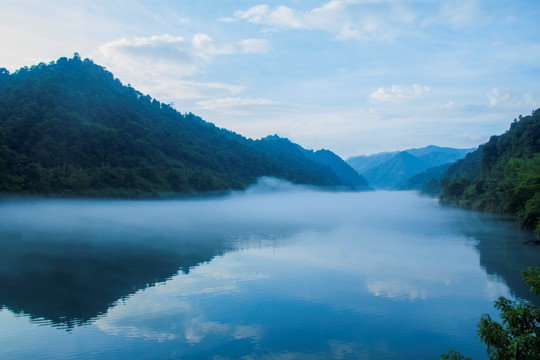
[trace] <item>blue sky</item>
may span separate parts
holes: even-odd
[[[0,15],[0,66],[11,70],[79,53],[84,58],[89,57],[115,74],[122,81],[163,102],[172,103],[180,112],[192,112],[213,123],[252,138],[275,134],[286,137],[310,149],[330,148],[342,157],[434,145],[464,148],[475,147],[507,129],[511,121],[520,114],[527,115],[540,106],[540,5],[537,0],[450,0],[446,1],[354,0],[209,1],[205,0],[57,0],[53,1],[3,0]]]

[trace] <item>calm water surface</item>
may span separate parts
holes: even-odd
[[[540,265],[540,247],[523,245],[532,235],[519,231],[514,223],[500,217],[444,208],[434,201],[407,192],[329,193],[291,187],[283,191],[267,193],[255,189],[221,198],[190,200],[145,201],[80,201],[70,200],[8,201],[0,202],[0,358],[7,359],[434,359],[451,348],[478,359],[486,359],[485,349],[476,337],[476,325],[482,313],[497,314],[492,305],[499,295],[532,300],[518,272],[529,265]]]

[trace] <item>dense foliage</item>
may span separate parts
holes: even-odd
[[[130,86],[125,86],[109,72],[88,59],[83,60],[76,54],[72,59],[62,58],[55,62],[22,68],[11,74],[5,68],[0,70],[0,193],[56,194],[98,196],[134,196],[163,193],[183,193],[243,189],[261,176],[274,176],[294,182],[326,186],[352,185],[339,180],[330,168],[308,159],[270,151],[265,141],[253,141],[204,121],[191,113],[182,114],[171,107],[137,91]]]
[[[540,230],[539,220],[540,216],[540,109],[535,111],[532,115],[515,119],[507,132],[499,136],[492,136],[489,141],[474,152],[450,167],[441,183],[442,187],[441,200],[454,206],[517,216],[523,228]]]
[[[478,335],[483,343],[487,346],[487,353],[490,360],[534,360],[540,358],[540,309],[532,304],[515,301],[510,300],[504,297],[500,297],[495,303],[495,307],[500,311],[501,324],[491,318],[489,314],[483,314],[478,324]],[[525,282],[531,286],[531,291],[537,295],[540,290],[540,269],[531,267],[521,273]],[[451,350],[448,353],[441,355],[441,359],[452,360],[467,360],[472,358],[463,356],[459,352]]]

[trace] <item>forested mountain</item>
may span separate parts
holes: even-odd
[[[367,181],[353,169],[342,159],[334,153],[328,150],[319,150],[317,151],[307,150],[285,138],[282,138],[276,135],[272,135],[253,142],[251,146],[267,155],[270,158],[280,163],[285,162],[291,163],[295,166],[290,167],[289,170],[292,174],[302,171],[306,166],[309,173],[316,177],[313,179],[305,179],[304,183],[309,183],[317,178],[327,178],[331,184],[341,184],[347,188],[359,190],[364,190],[368,189]]]
[[[429,168],[422,172],[415,175],[408,180],[404,186],[400,187],[400,190],[419,190],[424,193],[436,196],[440,192],[440,187],[439,183],[443,176],[445,175],[452,163],[448,163],[438,166]]]
[[[363,174],[370,183],[373,186],[380,189],[397,189],[402,183],[412,176],[424,170],[425,168],[424,162],[420,159],[406,152],[400,152],[391,159],[376,167],[369,169]]]
[[[309,150],[303,150],[305,156],[315,162],[329,167],[336,175],[340,181],[344,184],[354,188],[363,189],[369,188],[367,180],[363,177],[341,158],[331,151],[324,149],[315,151]]]
[[[530,116],[522,117],[512,123],[509,130],[500,136],[492,136],[489,141],[481,146],[474,152],[450,167],[441,183],[442,187],[441,200],[454,206],[517,216],[523,228],[540,230],[539,220],[540,216],[540,108]]]
[[[107,70],[88,59],[83,60],[77,54],[71,59],[61,58],[55,62],[22,68],[11,74],[5,69],[0,69],[0,183],[0,193],[15,193],[127,197],[164,193],[186,193],[235,189],[243,189],[261,176],[273,176],[294,182],[323,186],[352,186],[341,180],[329,167],[307,158],[296,144],[297,153],[293,154],[268,141],[253,141],[204,121],[191,113],[182,114],[173,108],[137,91],[130,86],[125,86]]]
[[[368,183],[375,188],[392,190],[399,189],[406,187],[409,179],[418,174],[432,167],[441,165],[451,163],[461,158],[474,149],[463,149],[445,148],[431,145],[426,147],[417,149],[413,149],[397,152],[390,152],[364,156],[352,157],[346,160],[351,166],[367,179]]]
[[[399,152],[398,151],[394,152],[386,152],[378,153],[370,155],[362,155],[351,157],[346,160],[348,164],[360,174],[364,173],[368,170],[379,166],[395,157]]]

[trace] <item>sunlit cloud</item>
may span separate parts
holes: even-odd
[[[408,6],[404,3],[399,1],[374,1],[332,0],[319,7],[304,11],[296,10],[287,6],[271,7],[267,5],[257,5],[245,10],[236,11],[233,16],[221,19],[227,22],[242,20],[255,24],[268,26],[275,29],[296,29],[319,30],[332,32],[337,40],[366,40],[391,41],[407,34],[407,29],[436,24],[456,28],[477,24],[485,19],[476,1],[451,1],[440,4],[425,4],[421,7]]]
[[[165,35],[146,37],[141,38],[137,37],[131,39],[125,38],[112,41],[103,45],[99,48],[100,54],[105,62],[111,64],[113,68],[126,68],[135,73],[143,73],[149,75],[157,75],[162,73],[166,73],[184,76],[188,76],[196,74],[200,69],[202,65],[201,61],[204,54],[194,51],[187,39],[181,36],[172,36],[167,34]]]
[[[398,103],[403,102],[414,100],[430,92],[430,86],[424,86],[417,84],[410,86],[405,86],[393,85],[388,88],[380,87],[370,95],[370,99],[375,101],[382,102]]]
[[[206,70],[216,57],[227,55],[260,54],[270,51],[270,46],[267,40],[250,38],[234,42],[218,42],[212,39],[208,34],[197,33],[190,37],[176,36],[168,34],[145,37],[124,38],[112,41],[100,46],[96,55],[99,62],[106,64],[119,78],[135,83],[138,89],[153,96],[165,102],[171,102],[184,99],[207,99],[225,97],[237,94],[245,90],[245,86],[214,81],[208,82],[191,80],[187,80]]]
[[[393,40],[397,35],[396,27],[402,23],[409,23],[415,19],[415,14],[396,4],[385,3],[381,4],[352,1],[333,0],[320,7],[305,11],[299,11],[286,6],[280,6],[273,8],[267,5],[257,5],[243,11],[236,11],[232,17],[223,18],[222,21],[229,22],[243,20],[254,24],[265,25],[277,29],[302,29],[327,31],[333,33],[336,39],[341,40],[355,39],[360,40],[373,40],[384,41]]]
[[[206,66],[213,56],[222,55],[257,53],[264,53],[269,51],[270,47],[269,43],[263,39],[246,39],[238,42],[224,43],[217,43],[208,34],[196,33],[191,39],[181,36],[175,36],[168,34],[145,37],[124,38],[112,41],[100,46],[99,51],[105,61],[119,67],[131,67],[133,72],[146,73],[150,75],[161,74],[167,74],[167,76],[190,76],[197,73]]]

